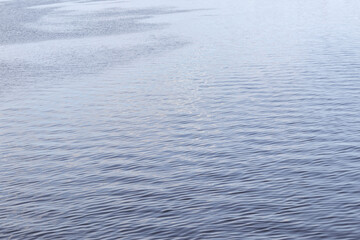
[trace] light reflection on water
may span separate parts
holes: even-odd
[[[23,239],[319,239],[356,239],[360,236],[359,189],[359,121],[359,34],[357,30],[359,3],[355,1],[264,1],[173,1],[170,8],[166,1],[104,2],[98,12],[97,2],[56,4],[54,8],[43,7],[51,1],[16,1],[1,2],[0,8],[14,15],[1,15],[2,26],[0,66],[1,75],[0,88],[0,238]],[[12,25],[17,16],[18,24]]]

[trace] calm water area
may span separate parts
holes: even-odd
[[[129,1],[107,0],[0,0],[0,239],[206,239],[243,239],[247,240],[292,239],[360,239],[360,0],[133,0]]]

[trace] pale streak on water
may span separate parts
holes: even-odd
[[[223,0],[173,1],[157,0],[111,1],[9,0],[0,3],[0,239],[360,239],[360,62],[360,2],[356,0]]]

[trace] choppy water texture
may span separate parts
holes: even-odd
[[[360,14],[360,2],[356,0],[189,0],[77,1],[45,0],[1,0],[0,6],[0,239],[355,239],[360,239]]]

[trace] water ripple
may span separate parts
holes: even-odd
[[[0,74],[0,239],[358,239],[360,235],[359,189],[360,151],[359,51],[360,36],[357,27],[359,5],[358,1],[303,1],[227,0],[173,1],[170,8],[167,1],[84,1],[10,0],[0,2],[0,29]]]

